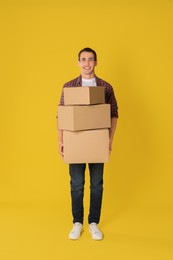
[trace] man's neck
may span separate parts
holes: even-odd
[[[82,78],[87,79],[91,79],[95,77],[94,73],[89,75],[83,74],[81,74]]]

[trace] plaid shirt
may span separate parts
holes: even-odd
[[[95,75],[96,80],[96,84],[97,86],[101,86],[105,87],[105,103],[110,104],[111,108],[111,117],[115,117],[118,118],[118,109],[117,102],[115,97],[113,88],[110,84],[103,80],[104,79],[99,78]],[[73,87],[82,86],[82,77],[80,74],[80,76],[64,84],[63,88],[66,87]],[[60,100],[60,105],[64,105],[64,92],[62,89],[62,94]]]

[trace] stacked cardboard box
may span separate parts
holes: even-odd
[[[58,128],[63,130],[64,154],[64,163],[91,163],[108,162],[109,156],[109,132],[108,128],[110,128],[110,105],[105,103],[105,98],[104,87],[72,87],[68,88],[64,88],[64,106],[58,106]]]

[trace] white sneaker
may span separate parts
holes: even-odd
[[[69,234],[69,239],[75,240],[79,239],[80,236],[82,232],[82,227],[83,227],[81,223],[79,222],[75,222],[73,226],[73,228]]]
[[[103,234],[99,229],[97,225],[97,223],[92,222],[94,223],[89,224],[89,229],[92,235],[92,239],[97,240],[102,240],[103,238]]]

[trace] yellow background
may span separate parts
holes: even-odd
[[[173,2],[168,0],[148,1],[103,1],[93,0],[83,1],[73,0],[55,1],[51,0],[15,1],[2,0],[0,4],[0,91],[0,111],[1,115],[0,142],[0,254],[1,260],[60,259],[115,259],[119,260],[164,259],[172,259],[173,231],[172,221],[173,217],[173,165],[172,161],[173,147],[173,111],[172,106],[173,82],[172,78],[173,58],[173,17]],[[105,239],[101,242],[92,241],[88,231],[87,220],[89,201],[89,186],[88,169],[86,176],[84,233],[79,241],[68,241],[68,233],[72,226],[68,169],[58,155],[57,143],[56,112],[63,84],[80,74],[77,64],[77,55],[79,50],[88,46],[96,50],[98,55],[98,66],[95,73],[112,84],[118,101],[120,115],[114,141],[112,154],[109,163],[105,165],[105,180],[102,216],[100,226],[105,234]]]

